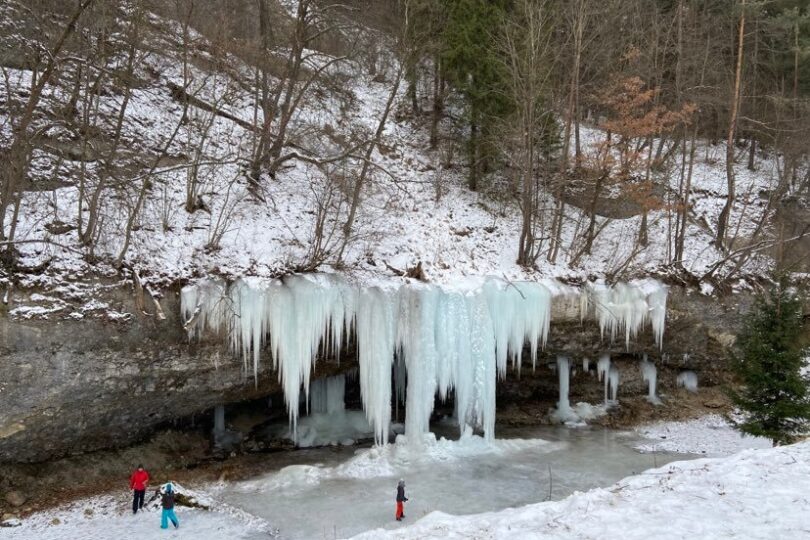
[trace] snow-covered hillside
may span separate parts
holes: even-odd
[[[103,171],[102,161],[95,157],[80,159],[75,153],[101,154],[123,97],[120,87],[98,95],[98,115],[106,119],[96,147],[76,149],[75,133],[58,122],[45,126],[45,145],[34,151],[31,169],[35,187],[24,195],[16,231],[23,285],[55,285],[58,281],[100,273],[116,274],[113,263],[122,253],[129,216],[142,186],[146,195],[121,262],[138,272],[143,282],[157,285],[212,274],[234,277],[245,275],[275,276],[306,268],[327,271],[337,263],[338,236],[347,210],[333,179],[358,175],[360,161],[328,166],[301,159],[288,161],[275,177],[262,176],[258,197],[249,189],[244,160],[254,139],[252,125],[262,117],[248,84],[254,76],[251,66],[237,56],[228,57],[228,69],[216,69],[205,38],[193,32],[193,61],[185,74],[180,60],[179,23],[149,13],[149,29],[135,71],[138,82],[132,89],[123,119],[121,146],[124,150],[113,181],[101,192],[101,219],[91,258],[79,239],[76,223],[80,189],[88,189]],[[339,261],[339,270],[359,281],[388,279],[421,262],[428,280],[445,284],[465,275],[493,275],[510,279],[614,277],[665,273],[671,259],[669,233],[678,175],[671,171],[662,175],[664,207],[649,214],[650,246],[639,249],[635,242],[641,216],[610,220],[599,218],[600,232],[591,254],[575,257],[574,241],[587,225],[586,212],[572,206],[563,225],[561,254],[553,264],[541,256],[532,270],[516,265],[520,219],[515,200],[467,190],[462,143],[453,143],[450,119],[442,125],[448,148],[430,152],[425,125],[405,113],[406,97],[402,87],[379,144],[372,154],[371,181],[366,184],[351,238]],[[375,75],[357,62],[337,63],[327,71],[342,84],[318,79],[293,120],[295,135],[292,150],[324,160],[371,136],[384,110],[395,73],[395,61],[382,54]],[[693,211],[688,227],[684,268],[699,278],[722,256],[712,243],[714,224],[725,196],[725,168],[721,146],[698,148],[692,185]],[[766,203],[761,197],[775,186],[776,164],[763,158],[754,173],[738,167],[738,197],[730,224],[743,237],[755,227]],[[8,68],[9,86],[0,85],[0,101],[31,85],[31,71]],[[198,177],[201,208],[190,213],[183,207],[190,171]],[[45,101],[51,109],[69,98],[70,80],[45,88]],[[183,103],[175,94],[179,86],[201,103],[214,104],[218,115],[192,103],[183,122]],[[582,131],[585,152],[604,136],[597,128]],[[334,58],[313,50],[311,69]],[[767,266],[769,261],[754,257],[746,266],[751,272]],[[26,275],[25,268],[47,268],[45,273]],[[49,122],[45,114],[37,120],[43,127]],[[0,117],[0,129],[11,129]]]

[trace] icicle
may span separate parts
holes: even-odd
[[[590,368],[590,362],[589,358],[585,357],[582,362],[582,368],[584,373],[586,374],[589,372]]]
[[[557,403],[557,415],[561,418],[565,418],[571,416],[571,411],[569,399],[569,383],[570,367],[568,357],[562,356],[557,356],[557,362],[559,381],[559,400]]]
[[[647,400],[654,404],[660,404],[660,400],[656,394],[657,370],[655,365],[647,360],[647,355],[644,353],[644,358],[640,363],[640,368],[643,380],[648,383],[648,391]]]
[[[678,387],[684,387],[688,391],[692,393],[696,392],[698,388],[698,378],[695,372],[690,370],[686,370],[681,372],[677,377],[676,383]]]
[[[482,295],[474,295],[468,299],[471,317],[470,338],[470,367],[472,367],[471,402],[466,417],[475,419],[476,423],[482,427],[487,440],[494,440],[494,432],[496,405],[496,364],[492,360],[495,356],[496,347],[493,324],[490,312]]]
[[[606,405],[609,400],[609,394],[608,392],[609,388],[608,373],[611,366],[610,355],[604,352],[600,357],[597,363],[597,372],[599,381],[604,381],[604,399]]]
[[[377,288],[370,288],[362,291],[359,298],[356,320],[356,336],[357,340],[361,395],[367,419],[373,428],[377,445],[387,443],[391,414],[391,372],[395,347],[395,321],[394,314],[397,310],[397,296]]]
[[[392,395],[405,402],[407,433],[417,444],[428,429],[436,393],[444,400],[453,390],[459,429],[482,428],[487,438],[494,437],[496,380],[505,375],[508,364],[519,371],[523,349],[528,345],[533,365],[548,336],[552,296],[571,295],[571,289],[548,283],[515,283],[489,278],[476,288],[458,291],[420,283],[385,289],[353,287],[335,275],[289,276],[282,281],[247,278],[238,280],[229,287],[219,280],[204,280],[181,291],[181,312],[191,338],[207,329],[226,334],[232,351],[242,357],[246,374],[252,371],[254,380],[258,380],[259,361],[266,344],[280,381],[294,435],[300,403],[309,403],[311,373],[319,353],[339,356],[348,334],[353,333],[357,344],[360,388],[364,409],[378,444],[388,441]],[[662,335],[667,290],[649,279],[634,285],[592,286],[579,299],[582,316],[593,305],[603,335],[623,332],[628,341],[649,318],[659,341]],[[611,373],[609,356],[606,363],[599,359],[598,374],[608,388]],[[324,398],[318,382],[313,388],[312,406],[320,411]],[[332,403],[328,387],[325,396],[327,411]]]
[[[439,292],[434,286],[420,286],[403,288],[400,300],[399,325],[397,335],[397,344],[404,357],[408,374],[405,424],[410,443],[420,445],[422,434],[429,432],[429,421],[433,408],[437,385],[436,379],[438,356],[435,337]]]
[[[665,325],[667,292],[667,287],[654,279],[632,281],[630,284],[618,283],[609,289],[603,282],[589,285],[585,292],[590,298],[586,301],[582,301],[581,306],[593,305],[594,311],[600,327],[600,335],[604,338],[607,333],[613,341],[619,332],[624,333],[625,346],[629,349],[630,340],[635,338],[645,323],[650,322],[656,343],[661,349]]]
[[[620,379],[620,374],[618,370],[615,366],[611,366],[608,375],[607,380],[609,384],[610,394],[610,401],[614,403],[618,401],[618,390]]]

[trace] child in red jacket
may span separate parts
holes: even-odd
[[[143,508],[145,494],[149,481],[149,474],[144,468],[142,464],[139,464],[136,471],[133,472],[130,479],[130,489],[133,490],[133,515]]]

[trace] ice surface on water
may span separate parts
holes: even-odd
[[[467,437],[454,441],[428,436],[418,449],[401,438],[398,443],[353,452],[349,449],[316,450],[289,457],[299,462],[249,482],[228,485],[218,495],[220,499],[264,518],[279,528],[281,536],[288,539],[345,538],[376,527],[396,528],[412,523],[427,513],[437,511],[460,515],[497,510],[545,500],[550,494],[553,500],[561,499],[574,491],[583,491],[595,486],[607,486],[621,478],[673,459],[665,454],[645,455],[632,450],[635,437],[597,428],[577,430],[546,427],[536,429],[502,430],[524,438],[487,441],[481,437]],[[394,498],[398,478],[404,478],[409,499],[405,506],[406,520],[401,523],[394,520]],[[513,538],[520,538],[520,531],[513,531]],[[307,465],[300,462],[307,455]]]
[[[680,372],[677,378],[677,386],[683,387],[688,391],[693,393],[697,391],[698,387],[698,378],[696,372],[689,370]]]
[[[494,438],[496,382],[510,365],[519,371],[521,351],[527,344],[534,365],[538,351],[545,345],[550,325],[552,297],[556,294],[570,295],[570,288],[551,282],[515,283],[489,278],[469,289],[451,289],[420,283],[389,287],[356,288],[335,275],[315,274],[277,279],[241,278],[228,287],[220,280],[205,280],[182,289],[181,308],[188,332],[193,338],[206,329],[227,334],[231,349],[242,356],[246,372],[257,378],[261,351],[268,344],[283,390],[294,435],[297,430],[299,398],[308,398],[313,365],[320,352],[339,354],[348,334],[354,333],[357,342],[360,386],[364,410],[379,445],[388,440],[392,400],[405,390],[406,434],[413,435],[428,433],[428,423],[437,393],[443,400],[452,390],[460,432],[471,426],[482,429],[487,439]],[[593,306],[602,331],[612,337],[623,331],[628,342],[649,321],[660,346],[665,316],[666,287],[651,279],[608,287],[599,283],[582,292],[580,308],[586,311]],[[416,446],[421,445],[421,437],[410,437]],[[397,373],[392,390],[392,368]]]

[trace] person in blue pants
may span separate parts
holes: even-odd
[[[170,482],[157,490],[161,497],[162,512],[161,519],[161,529],[168,529],[168,521],[170,520],[176,529],[179,528],[179,521],[174,511],[174,500],[175,494],[172,483]]]

